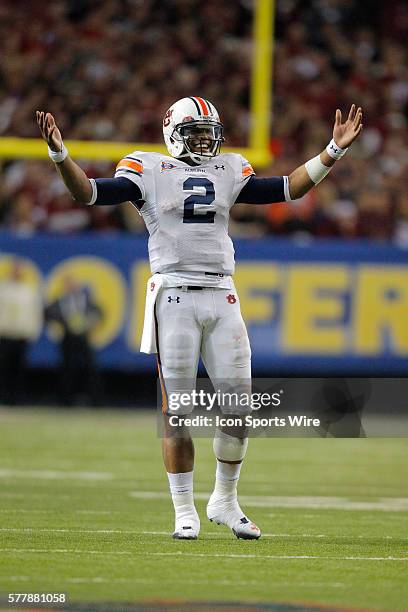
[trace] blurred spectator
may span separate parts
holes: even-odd
[[[364,192],[360,194],[358,201],[358,235],[364,237],[371,237],[381,241],[388,241],[392,238],[394,221],[393,216],[393,206],[390,200],[391,195],[385,188],[379,189],[367,188]]]
[[[398,198],[396,209],[396,222],[395,226],[394,239],[396,243],[400,246],[408,248],[408,194],[402,191]]]
[[[22,261],[14,259],[11,264],[9,275],[6,279],[0,282],[0,402],[11,406],[22,402],[26,399],[23,394],[24,386],[24,379],[26,368],[26,354],[29,343],[37,339],[41,332],[43,322],[41,297],[38,289],[26,280],[24,273],[24,266]]]
[[[7,224],[12,232],[18,235],[25,235],[27,236],[34,233],[38,226],[36,222],[35,205],[32,196],[26,192],[22,191],[15,196],[13,207],[10,209]]]
[[[3,0],[0,6],[0,135],[39,137],[33,114],[40,107],[52,111],[67,138],[152,142],[162,142],[161,119],[167,107],[179,98],[197,91],[214,102],[220,111],[228,145],[242,146],[249,140],[249,92],[252,52],[252,3],[247,0],[228,2],[188,0],[111,0],[53,1],[45,12],[39,0],[27,4]],[[408,164],[408,62],[406,40],[408,33],[408,6],[401,0],[390,3],[372,2],[369,8],[356,0],[313,0],[276,0],[272,132],[271,148],[276,160],[262,175],[286,174],[321,150],[330,138],[335,108],[348,109],[352,101],[364,108],[364,130],[361,138],[325,181],[332,201],[319,195],[322,185],[307,200],[288,206],[249,208],[233,213],[232,233],[246,231],[256,234],[270,232],[321,237],[338,236],[392,240],[401,216],[394,209],[397,196],[405,187]],[[0,213],[0,223],[14,232],[27,233],[34,231],[144,231],[136,210],[128,205],[102,211],[80,210],[59,187],[51,162],[15,161],[4,166]],[[112,176],[114,165],[101,163],[83,166],[90,176]],[[383,203],[370,205],[363,193],[381,190]],[[386,221],[386,230],[379,230],[380,217]]]
[[[210,90],[207,95],[217,104],[224,103],[226,124],[230,143],[240,144],[246,140],[245,133],[248,123],[248,85],[250,73],[251,25],[251,10],[245,1],[225,3],[209,0],[204,5],[198,0],[146,0],[139,2],[128,0],[86,0],[74,3],[68,0],[55,0],[45,12],[41,0],[31,0],[30,5],[3,0],[0,6],[0,69],[2,76],[0,104],[0,133],[26,137],[38,136],[32,113],[38,108],[46,106],[55,113],[64,132],[73,138],[144,141],[161,141],[161,117],[173,101],[194,91]],[[227,74],[230,80],[229,88],[222,84]]]
[[[396,194],[404,189],[408,167],[408,59],[405,41],[408,34],[408,5],[400,0],[392,2],[392,9],[383,3],[373,1],[368,12],[362,2],[337,0],[319,0],[310,4],[298,0],[277,0],[273,129],[275,150],[279,150],[279,157],[265,174],[287,173],[321,149],[330,136],[330,128],[335,107],[345,109],[353,100],[364,108],[364,130],[360,141],[314,192],[314,201],[310,203],[309,214],[305,217],[304,206],[282,204],[276,212],[266,211],[269,226],[275,231],[290,233],[299,229],[313,236],[365,237],[376,240],[391,240],[397,231],[402,235],[404,214],[395,215]]]
[[[90,337],[92,330],[101,322],[103,314],[87,288],[78,284],[72,276],[68,275],[63,278],[63,288],[62,295],[45,309],[45,318],[47,323],[57,324],[62,335],[60,346],[61,352],[61,400],[64,405],[71,405],[75,403],[81,391],[85,394],[85,402],[95,406],[101,402],[101,385]]]
[[[60,195],[55,195],[50,202],[47,209],[45,228],[47,231],[57,233],[77,233],[88,229],[90,224],[90,211],[88,207],[76,204],[75,201],[67,197],[65,193]]]

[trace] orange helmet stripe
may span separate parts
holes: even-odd
[[[203,112],[204,116],[208,116],[209,114],[208,107],[206,103],[202,98],[198,97],[194,97],[194,98],[200,105]]]

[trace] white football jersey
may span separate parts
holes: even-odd
[[[234,273],[234,248],[228,233],[229,211],[247,180],[254,172],[248,161],[238,154],[221,154],[198,166],[191,166],[183,161],[157,153],[146,153],[135,151],[120,161],[116,169],[115,177],[125,177],[133,181],[141,190],[144,203],[140,210],[149,232],[149,258],[152,272],[168,273],[178,271],[209,272],[229,275]]]

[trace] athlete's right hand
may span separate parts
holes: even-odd
[[[36,116],[37,122],[43,138],[45,140],[52,151],[58,152],[62,150],[62,138],[61,133],[56,124],[54,117],[50,113],[46,113],[42,111],[36,111]]]

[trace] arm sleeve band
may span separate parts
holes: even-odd
[[[90,179],[93,190],[92,198],[88,204],[89,205],[113,205],[128,201],[135,203],[139,209],[143,205],[142,194],[138,186],[130,180],[124,177],[119,177],[115,178],[106,178]]]
[[[288,176],[279,177],[259,178],[252,175],[246,183],[236,199],[236,203],[261,204],[266,204],[279,202],[290,201]]]
[[[315,184],[320,183],[327,175],[330,171],[331,167],[326,166],[322,163],[320,158],[320,154],[305,163],[305,168],[311,180]]]

